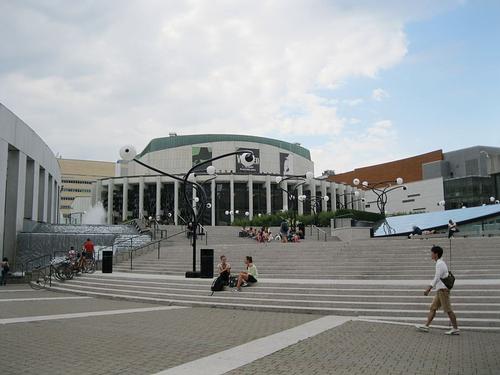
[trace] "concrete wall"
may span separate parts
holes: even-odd
[[[471,176],[477,176],[488,177],[488,164],[490,164],[490,160],[494,159],[498,155],[500,155],[500,148],[481,146],[476,146],[446,153],[444,155],[444,159],[449,165],[449,174],[442,177],[447,178],[455,178]]]
[[[388,201],[386,207],[386,213],[390,214],[403,212],[408,213],[430,212],[444,210],[444,207],[438,205],[439,201],[444,200],[444,193],[443,178],[437,178],[405,184],[408,190],[398,189],[388,193]],[[376,203],[377,195],[371,191],[365,191],[366,205],[370,205],[365,210],[371,212],[379,212]]]
[[[15,264],[16,256],[16,238],[18,233],[22,231],[25,220],[35,220],[51,222],[56,221],[58,208],[57,201],[58,191],[61,181],[59,168],[56,158],[50,149],[32,129],[0,103],[0,257],[8,257],[11,262]],[[51,185],[47,185],[50,179]]]

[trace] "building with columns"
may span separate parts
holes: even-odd
[[[213,166],[217,174],[214,179],[206,173],[206,166],[191,177],[204,186],[210,209],[205,210],[202,225],[226,225],[238,218],[249,217],[250,219],[259,214],[269,214],[294,209],[300,214],[312,212],[314,208],[309,198],[303,202],[291,200],[285,190],[291,191],[300,179],[277,182],[276,176],[304,175],[308,172],[314,173],[314,164],[309,151],[297,143],[290,143],[274,139],[244,135],[210,134],[178,136],[172,133],[169,137],[153,139],[137,157],[140,161],[173,175],[183,176],[193,165],[223,154],[240,150],[249,150],[254,153],[255,161],[249,164],[238,156],[232,156],[214,161]],[[169,177],[160,175],[134,162],[119,161],[117,169],[119,173],[119,177],[99,179],[94,190],[94,203],[101,200],[107,211],[108,223],[117,223],[134,218],[153,217],[176,224],[182,224],[187,216],[182,183]],[[322,179],[311,179],[297,188],[297,195],[305,195],[310,198],[329,196],[330,200],[322,200],[317,206],[317,211],[332,211],[340,207],[362,209],[360,202],[352,198],[353,194],[345,194],[346,190],[354,192],[354,188]],[[188,186],[188,195],[194,199],[196,192]]]
[[[59,199],[61,180],[58,162],[53,153],[40,137],[25,123],[0,103],[0,257],[6,257],[15,264],[17,238],[17,234],[35,222],[56,223],[59,216]]]

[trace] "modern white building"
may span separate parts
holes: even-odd
[[[8,258],[10,262],[15,263],[17,234],[32,223],[37,222],[55,223],[58,219],[59,196],[61,180],[58,162],[53,153],[40,137],[25,123],[0,103],[0,256]]]
[[[278,176],[303,175],[314,172],[314,165],[308,150],[296,143],[290,143],[273,139],[246,135],[218,134],[187,135],[179,136],[173,134],[168,137],[153,139],[136,158],[142,162],[173,175],[182,176],[191,168],[199,163],[224,154],[241,150],[252,151],[256,160],[249,165],[239,156],[232,156],[213,161],[216,177],[209,176],[206,171],[207,164],[193,175],[193,179],[204,186],[210,208],[206,210],[202,221],[203,225],[225,225],[240,217],[268,214],[294,209],[300,214],[313,211],[315,198],[329,196],[317,204],[317,211],[332,211],[338,207],[338,199],[342,200],[341,206],[358,209],[362,209],[360,202],[351,203],[351,196],[343,193],[355,190],[351,187],[321,179],[310,179],[306,181],[299,179],[277,182]],[[158,174],[134,162],[119,161],[117,169],[120,177],[99,179],[95,188],[94,202],[101,200],[108,212],[108,223],[116,223],[133,218],[156,217],[179,224],[187,217],[182,183],[172,178]],[[297,189],[296,195],[304,195],[310,198],[299,202],[289,199],[289,193],[297,184],[303,182]],[[196,191],[188,187],[188,196],[195,200]]]

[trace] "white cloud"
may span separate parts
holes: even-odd
[[[185,134],[197,132],[245,133],[294,140],[301,134],[316,135],[326,142],[340,136],[348,147],[348,127],[353,121],[342,117],[337,110],[341,101],[326,98],[320,92],[329,92],[353,77],[375,77],[380,70],[389,68],[400,62],[407,52],[407,41],[403,30],[406,20],[428,10],[427,5],[420,8],[394,7],[395,3],[354,5],[347,1],[274,1],[270,2],[218,1],[153,1],[145,2],[119,1],[66,3],[55,0],[47,3],[29,2],[0,2],[0,22],[7,33],[0,33],[0,100],[36,130],[54,150],[67,157],[115,159],[120,145],[134,142],[139,150],[153,137],[166,136],[170,130]],[[355,99],[346,105],[361,104]]]
[[[327,169],[333,169],[338,173],[345,172],[356,167],[361,167],[393,160],[404,154],[404,150],[401,149],[398,134],[390,120],[380,120],[364,128],[361,128],[356,131],[337,138],[326,144],[311,150],[313,159],[316,165],[316,175]]]
[[[387,98],[389,98],[389,93],[386,91],[380,88],[377,88],[372,91],[372,99],[377,101],[381,101]]]

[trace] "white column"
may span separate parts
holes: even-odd
[[[144,177],[140,177],[139,182],[139,201],[138,214],[140,220],[141,218],[141,221],[144,216],[144,192],[145,184]]]
[[[22,231],[24,218],[25,191],[26,175],[26,168],[27,158],[25,153],[19,152],[18,166],[17,197],[16,227],[16,232]]]
[[[345,186],[342,184],[337,184],[337,188],[339,195],[339,205],[341,209],[345,209],[346,208],[345,203],[345,195],[344,197],[345,190]]]
[[[162,188],[161,177],[159,176],[157,176],[156,181],[156,204],[155,217],[158,218],[161,214],[161,186]]]
[[[179,181],[175,180],[174,181],[174,224],[177,225],[178,225],[179,201]]]
[[[122,221],[127,221],[128,219],[128,178],[124,176],[123,180],[122,191]]]
[[[34,167],[33,176],[33,191],[32,208],[32,212],[31,214],[32,220],[36,221],[39,220],[38,215],[38,211],[39,189],[39,182],[40,163],[35,160],[33,163],[33,169]]]
[[[98,180],[96,181],[95,194],[95,202],[92,203],[95,204],[101,201],[102,201],[102,180]]]
[[[114,209],[113,204],[113,200],[114,184],[113,179],[108,179],[108,202],[107,217],[107,221],[108,225],[114,224],[113,223],[113,211]]]
[[[311,214],[314,214],[314,209],[316,194],[316,180],[312,179],[311,179],[309,183],[309,188],[311,192]]]
[[[44,187],[43,208],[43,213],[42,220],[43,222],[47,222],[49,221],[48,214],[49,191],[49,173],[46,169],[44,175]]]
[[[231,174],[230,177],[230,213],[231,211],[230,218],[230,222],[233,223],[234,219],[234,175]]]
[[[325,181],[321,181],[321,191],[322,197],[323,197],[327,196],[327,182]],[[327,211],[328,207],[328,202],[324,200],[322,200],[322,211],[325,212]]]
[[[266,210],[267,214],[271,214],[272,210],[271,205],[271,179],[270,175],[266,175],[265,188],[266,186]]]
[[[60,200],[60,187],[57,181],[55,179],[54,184],[54,197],[55,195],[54,202],[54,223],[59,223],[60,216],[60,212],[59,208],[60,208],[59,204]]]
[[[288,189],[288,185],[287,181],[282,181],[280,184],[281,188],[285,190],[283,191],[282,192],[282,201],[283,209],[288,210],[291,208],[289,207],[288,206],[288,195],[286,192]]]
[[[331,211],[334,212],[337,210],[336,207],[337,202],[336,195],[336,183],[334,182],[330,182],[331,203]]]
[[[0,139],[0,260],[4,255],[4,237],[5,215],[5,206],[6,202],[5,200],[6,196],[7,184],[7,174],[8,152],[8,143]]]
[[[353,199],[352,190],[353,190],[351,186],[349,185],[347,185],[346,188],[346,207],[350,209],[353,209]]]
[[[195,199],[196,201],[197,193],[197,192],[193,185],[192,192],[192,206],[195,213],[197,213],[197,209]],[[196,177],[194,177],[193,182],[196,182]]]
[[[211,225],[214,226],[216,225],[216,182],[217,181],[213,180],[211,182],[211,200],[212,204],[211,211]]]
[[[298,200],[298,215],[303,215],[303,201]],[[299,196],[303,195],[303,186],[302,184],[298,186],[297,191],[297,195]]]
[[[253,218],[253,175],[249,175],[248,178],[248,195],[249,193],[248,199],[249,205],[248,209],[249,215],[249,219],[252,220]]]

